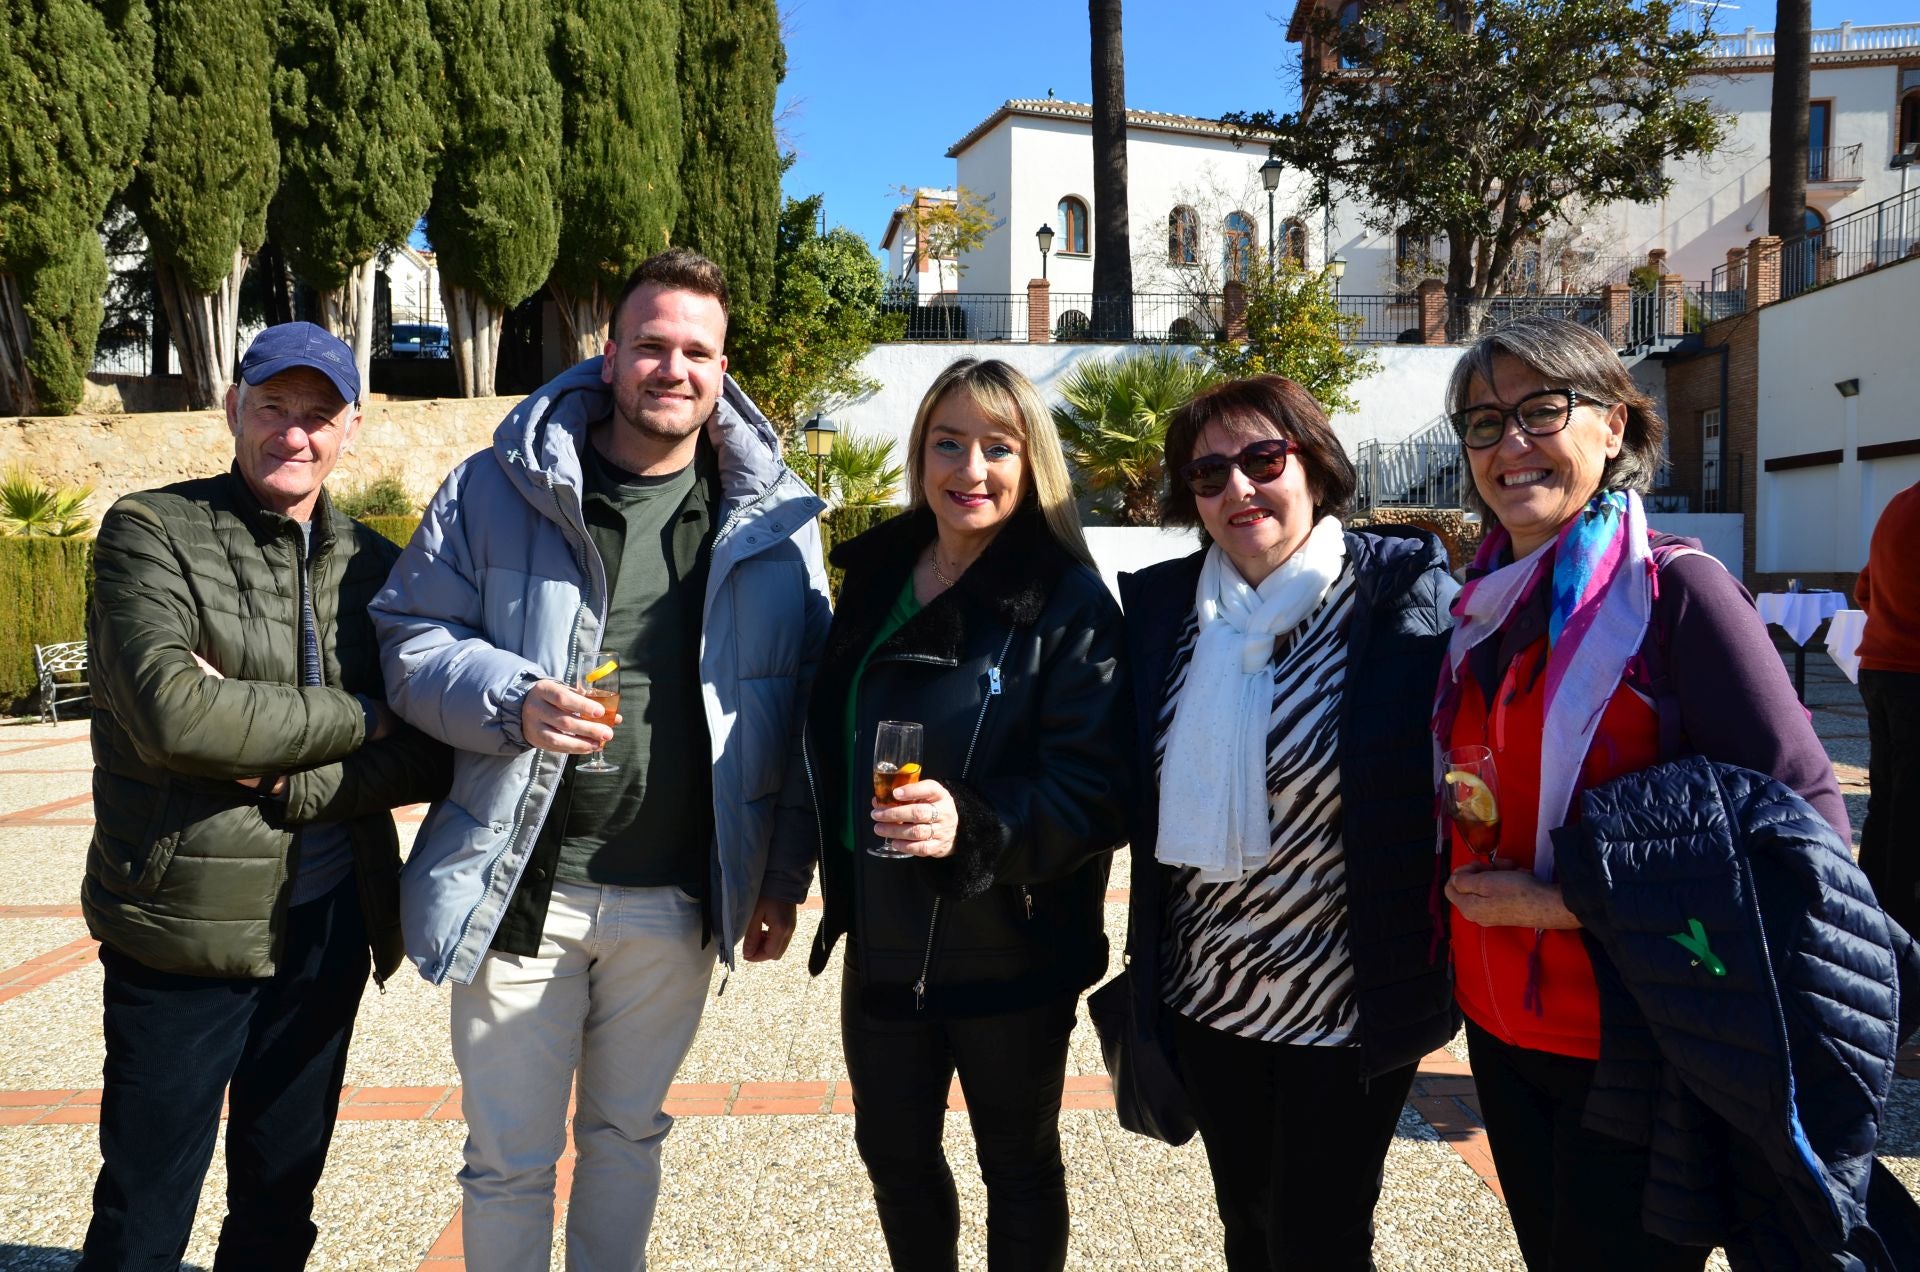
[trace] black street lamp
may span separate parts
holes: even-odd
[[[1336,254],[1328,263],[1328,271],[1333,283],[1333,292],[1336,298],[1339,294],[1341,281],[1346,270],[1347,262],[1343,255]]]
[[[1283,166],[1276,156],[1269,155],[1258,171],[1267,196],[1268,244],[1268,258],[1270,274],[1275,267],[1276,247],[1274,208],[1274,195],[1281,178]]]
[[[1051,226],[1043,223],[1035,235],[1042,261],[1042,277],[1043,281],[1047,279],[1048,258],[1055,236],[1055,232]]]
[[[806,452],[815,459],[816,467],[815,493],[824,499],[823,476],[824,461],[830,455],[839,429],[835,424],[816,413],[803,429]]]

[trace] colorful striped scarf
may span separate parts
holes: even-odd
[[[1449,747],[1467,656],[1476,645],[1501,631],[1514,611],[1530,597],[1551,565],[1547,663],[1534,874],[1547,882],[1555,877],[1551,831],[1563,825],[1576,791],[1580,771],[1601,718],[1645,636],[1654,593],[1654,566],[1642,502],[1634,491],[1602,491],[1557,536],[1521,560],[1495,568],[1512,541],[1505,529],[1496,526],[1481,543],[1472,570],[1488,572],[1469,579],[1452,606],[1455,623],[1436,696],[1432,727],[1439,755]]]

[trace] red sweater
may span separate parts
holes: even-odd
[[[1451,922],[1458,1002],[1466,1016],[1504,1042],[1529,1049],[1597,1060],[1601,1033],[1596,977],[1580,932],[1512,927],[1481,927],[1455,911]],[[1534,861],[1540,778],[1540,739],[1544,724],[1544,674],[1535,674],[1547,650],[1544,637],[1511,660],[1489,711],[1476,676],[1466,676],[1449,746],[1485,745],[1493,752],[1500,814],[1498,857],[1530,869]],[[1582,791],[1656,763],[1659,751],[1659,716],[1640,694],[1623,685],[1610,700],[1583,765],[1578,786]],[[1539,948],[1541,1013],[1536,1014],[1523,1006],[1536,942]],[[1452,865],[1456,869],[1474,858],[1456,827],[1452,835]]]
[[[1873,531],[1867,565],[1859,573],[1855,589],[1856,603],[1868,614],[1858,652],[1862,669],[1920,674],[1920,483],[1897,494],[1886,506]]]
[[[1665,653],[1686,750],[1772,775],[1807,799],[1846,841],[1849,824],[1829,760],[1744,589],[1716,561],[1688,555],[1661,568],[1653,619],[1665,636]],[[1499,1038],[1533,1049],[1588,1058],[1597,1056],[1599,1037],[1597,991],[1583,941],[1577,931],[1548,932],[1540,943],[1543,1016],[1526,1011],[1523,1002],[1535,935],[1532,929],[1480,928],[1453,914],[1452,926],[1458,1001],[1468,1016]],[[1549,589],[1543,587],[1510,618],[1506,631],[1473,650],[1450,745],[1486,744],[1495,754],[1502,822],[1500,856],[1531,866],[1538,801],[1538,751],[1544,706],[1542,681],[1533,674],[1545,648]],[[1658,711],[1625,683],[1614,694],[1582,767],[1580,790],[1658,761]],[[1452,859],[1456,867],[1471,857],[1456,834]]]

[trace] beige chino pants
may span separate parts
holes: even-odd
[[[473,982],[452,988],[452,1046],[464,1085],[462,1106],[469,1130],[461,1173],[463,1245],[468,1272],[529,1272],[550,1267],[557,1162],[564,1148],[569,1095],[579,1079],[573,1130],[577,1155],[566,1222],[567,1272],[636,1272],[646,1265],[646,1246],[660,1185],[660,1149],[673,1121],[661,1107],[695,1035],[715,964],[714,946],[701,947],[701,906],[677,888],[627,888],[559,883],[554,887],[538,957],[489,952]]]

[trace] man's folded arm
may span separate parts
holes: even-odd
[[[115,715],[144,761],[181,775],[229,780],[314,767],[341,759],[361,747],[365,734],[361,705],[351,694],[333,687],[304,687],[208,675],[195,660],[202,636],[202,620],[164,528],[150,509],[123,500],[103,518],[95,552],[95,586],[89,660],[94,680],[105,682]]]
[[[288,775],[284,820],[289,824],[342,821],[416,803],[430,803],[445,797],[451,784],[452,754],[451,748],[402,723],[393,735],[367,745],[342,761]]]

